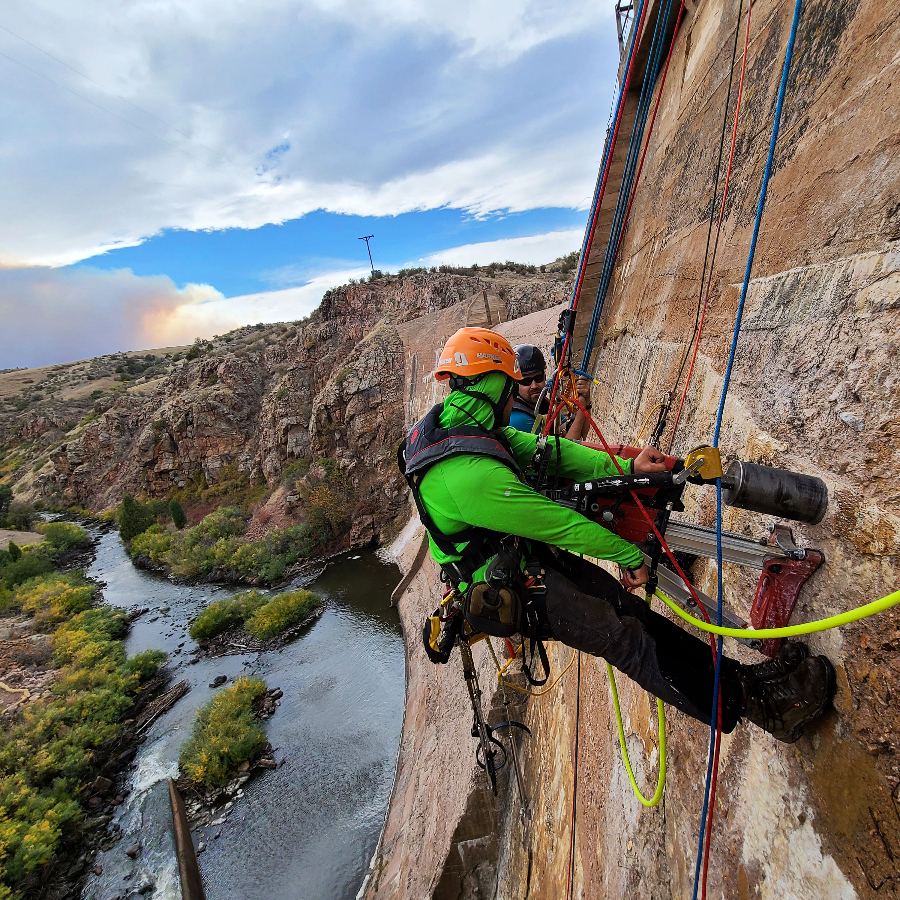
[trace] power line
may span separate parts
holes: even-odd
[[[190,136],[164,120],[96,81],[85,74],[27,39],[0,24],[0,29],[22,41],[46,56],[93,84],[97,87],[164,125],[190,141],[218,156],[236,167],[241,168],[240,166],[222,154]]]

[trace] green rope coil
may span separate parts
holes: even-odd
[[[618,728],[619,741],[625,766],[634,794],[641,804],[649,808],[655,807],[661,799],[664,793],[666,774],[666,742],[664,704],[660,699],[656,698],[659,726],[659,748],[660,756],[659,771],[656,790],[652,797],[648,799],[644,797],[637,783],[631,766],[626,744],[623,722],[613,668],[608,662],[607,667],[609,676]]]

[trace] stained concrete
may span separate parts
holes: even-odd
[[[798,542],[824,551],[827,562],[805,586],[793,621],[821,618],[883,596],[900,586],[900,378],[897,374],[900,297],[900,23],[889,3],[806,1],[803,8],[782,126],[722,428],[722,455],[816,474],[829,486],[829,512],[819,525],[794,527]],[[468,714],[458,663],[432,668],[415,647],[422,617],[437,601],[436,571],[427,561],[401,601],[410,657],[407,717],[395,791],[378,863],[384,876],[371,882],[365,897],[565,898],[572,864],[573,896],[592,899],[643,896],[662,900],[691,897],[709,731],[668,709],[669,771],[664,802],[646,811],[632,795],[617,747],[605,664],[587,657],[567,671],[552,695],[530,699],[523,714],[535,737],[522,743],[532,817],[523,828],[512,784],[498,803],[487,798],[471,761]],[[900,657],[900,614],[892,613],[810,637],[811,650],[831,657],[839,672],[835,709],[795,745],[781,745],[748,723],[723,739],[707,896],[748,900],[891,898],[900,897],[900,719],[896,699]],[[710,0],[691,6],[674,46],[670,73],[599,329],[592,367],[601,382],[592,404],[607,437],[614,443],[632,436],[651,408],[672,389],[694,325],[710,213],[720,202],[711,195],[739,0]],[[680,453],[711,439],[748,251],[793,5],[787,0],[758,0],[753,6],[746,85],[724,226],[712,274],[709,312],[678,433],[672,434],[673,411],[662,443]],[[638,782],[651,791],[659,759],[655,705],[624,678],[619,678],[626,732]],[[757,578],[747,571],[725,566],[725,603],[746,616]],[[422,362],[408,373],[408,416],[436,398]],[[714,491],[691,488],[686,495],[688,521],[713,523]],[[758,537],[768,524],[763,516],[726,508],[725,528]],[[406,341],[422,361],[439,349],[439,335],[406,322]],[[482,851],[468,880],[461,869],[469,817],[478,824]],[[507,337],[551,338],[553,321],[503,324]],[[692,571],[698,587],[715,594],[715,566],[700,561]],[[491,838],[481,832],[488,821],[496,823],[497,854],[491,883]],[[727,640],[726,651],[749,662],[759,657]],[[556,673],[571,659],[566,647],[551,652]],[[575,706],[579,714],[578,780],[574,778]],[[481,658],[483,684],[490,674]]]

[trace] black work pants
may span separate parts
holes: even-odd
[[[647,602],[625,590],[611,574],[590,562],[563,551],[556,554],[545,546],[538,554],[545,572],[547,619],[553,637],[571,647],[602,658],[650,693],[709,726],[714,684],[714,670],[710,646],[652,610]],[[723,656],[720,677],[722,705],[722,732],[729,733],[739,721],[743,708],[743,692],[738,676],[740,664]]]

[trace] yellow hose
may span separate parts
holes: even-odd
[[[880,599],[844,613],[811,622],[777,628],[747,629],[731,628],[709,624],[685,612],[669,597],[657,590],[656,595],[678,616],[701,630],[718,635],[740,638],[751,638],[764,639],[789,637],[818,632],[845,625],[879,613],[900,604],[900,591],[896,591]]]
[[[626,770],[634,793],[640,803],[649,808],[655,807],[663,796],[666,776],[666,745],[664,704],[660,699],[656,698],[659,726],[659,750],[660,756],[659,771],[656,791],[650,799],[644,797],[637,783],[631,766],[626,744],[624,729],[614,672],[612,667],[607,661],[607,666],[612,692],[614,707],[617,721],[619,741]]]
[[[577,651],[573,650],[571,658],[565,667],[551,684],[542,691],[532,691],[518,686],[502,678],[503,674],[510,664],[516,657],[524,645],[520,645],[515,654],[501,669],[497,663],[497,675],[498,679],[504,685],[514,690],[529,696],[538,697],[542,696],[553,690],[572,665],[576,657]]]
[[[650,411],[644,421],[636,435],[630,440],[630,446],[637,446],[637,442],[642,435],[654,412],[655,412],[663,406],[663,403],[659,402]]]

